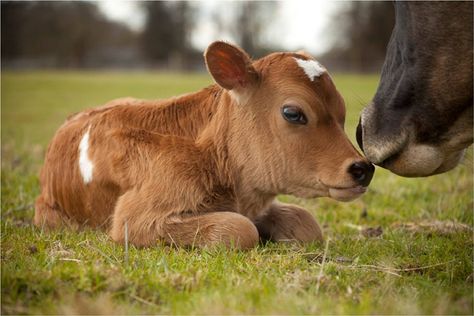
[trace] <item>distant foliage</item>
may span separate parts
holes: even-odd
[[[192,52],[192,48],[190,42],[190,36],[194,23],[194,16],[188,2],[184,1],[149,1],[142,4],[146,14],[146,18],[145,27],[141,37],[142,48],[145,55],[150,61],[158,63],[170,63],[177,68],[181,68],[185,60],[185,56]]]
[[[275,50],[282,50],[278,43],[270,43],[266,37],[266,33],[271,27],[280,4],[276,1],[225,1],[215,8],[213,15],[213,22],[217,31],[216,36],[223,36],[227,34],[242,48],[253,57],[261,57]]]
[[[355,1],[344,3],[341,9],[334,18],[331,27],[335,41],[332,49],[322,57],[327,65],[334,64],[335,67],[356,71],[379,71],[385,56],[386,47],[389,41],[395,21],[394,3],[387,1]]]
[[[109,54],[121,48],[133,46],[134,34],[124,25],[106,20],[93,2],[75,1],[44,2],[40,1],[16,2],[9,1],[1,3],[1,28],[2,64],[12,61],[19,61],[25,64],[33,63],[51,67],[77,67],[96,66],[106,58],[111,59],[124,53],[122,50],[119,54]]]
[[[237,44],[255,58],[261,57],[273,51],[285,50],[278,40],[269,38],[269,32],[273,28],[280,5],[279,1],[221,1],[212,6],[211,13],[198,2],[184,1],[140,1],[139,5],[145,16],[143,30],[133,31],[123,23],[109,21],[99,9],[96,2],[90,1],[1,1],[1,44],[2,66],[6,68],[98,68],[103,67],[134,68],[203,69],[202,51],[193,46],[192,39],[200,23],[206,22],[212,38],[229,40]],[[383,61],[386,48],[394,22],[394,10],[392,2],[343,2],[334,18],[327,36],[335,39],[334,44],[328,53],[318,57],[330,70],[378,71]]]

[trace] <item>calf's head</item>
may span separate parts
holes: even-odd
[[[245,182],[250,183],[263,192],[274,194],[282,193],[305,197],[328,196],[338,200],[349,201],[363,194],[373,175],[374,167],[357,152],[344,133],[345,109],[344,101],[336,89],[326,69],[308,55],[295,53],[274,53],[254,62],[239,48],[223,42],[215,42],[209,46],[205,54],[208,70],[218,84],[223,88],[228,99],[226,111],[228,116],[229,132],[227,140],[231,157],[237,165]]]

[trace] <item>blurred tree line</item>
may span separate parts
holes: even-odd
[[[372,72],[380,70],[385,56],[386,49],[395,21],[395,16],[394,3],[387,1],[358,1],[352,2],[344,3],[329,27],[333,30],[333,36],[334,42],[331,49],[322,56],[321,60],[327,65],[329,69],[342,69],[346,71],[365,72]]]
[[[144,30],[136,31],[121,23],[108,20],[102,13],[95,2],[83,1],[21,1],[1,1],[1,51],[3,67],[31,68],[46,67],[71,68],[98,68],[102,67],[131,68],[157,67],[175,69],[193,69],[202,67],[202,52],[192,46],[192,35],[197,25],[199,16],[199,2],[177,1],[146,1],[139,4],[145,15]],[[384,2],[348,2],[342,6],[331,27],[335,41],[332,49],[319,58],[329,67],[359,71],[374,70],[374,64],[381,63],[394,21],[393,3]],[[210,19],[216,33],[215,37],[220,38],[224,33],[230,35],[237,43],[254,57],[260,57],[271,51],[283,49],[277,43],[268,41],[266,33],[278,10],[279,3],[268,1],[238,1],[219,3]]]
[[[194,27],[195,17],[195,13],[191,10],[189,2],[183,1],[176,2],[152,1],[149,2],[144,2],[142,5],[146,12],[146,20],[144,29],[141,35],[141,48],[147,60],[154,63],[167,62],[171,68],[176,68],[180,69],[190,67],[184,64],[189,61],[193,61],[198,55],[191,45],[191,32]],[[202,63],[201,53],[198,61]]]
[[[120,62],[124,55],[133,53],[130,49],[136,45],[136,35],[127,27],[119,23],[109,21],[102,16],[94,3],[88,2],[28,2],[1,2],[1,46],[2,64],[27,67],[31,66],[48,67],[77,67],[96,66],[107,62],[113,65],[115,61]],[[117,60],[108,60],[111,56]],[[125,51],[118,52],[125,47]]]

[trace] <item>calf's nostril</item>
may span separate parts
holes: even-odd
[[[365,177],[365,170],[362,168],[355,165],[353,165],[350,170],[351,173],[353,177],[357,180],[363,180]]]
[[[350,166],[348,171],[356,182],[363,186],[367,186],[370,182],[372,178],[374,170],[375,169],[373,165],[365,162],[357,162],[355,163],[354,163]]]

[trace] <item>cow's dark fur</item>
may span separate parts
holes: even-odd
[[[357,137],[359,144],[371,161],[404,176],[424,176],[444,172],[456,166],[460,159],[465,148],[472,144],[473,108],[473,2],[396,2],[396,23],[390,40],[379,86],[371,104],[364,109],[358,129]]]

